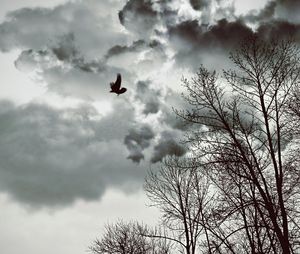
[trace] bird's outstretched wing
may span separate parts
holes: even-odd
[[[121,85],[121,76],[118,72],[117,77],[117,78],[115,82],[116,83],[111,83],[111,89],[115,91],[120,89]]]

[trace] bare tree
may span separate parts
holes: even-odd
[[[197,168],[192,160],[169,156],[162,164],[160,169],[156,172],[152,170],[148,174],[144,188],[153,205],[160,208],[162,215],[163,226],[168,229],[169,235],[152,235],[152,237],[160,237],[171,241],[177,244],[177,247],[187,254],[192,254],[196,253],[200,236],[205,237],[207,229],[202,226],[208,201],[209,184],[207,180],[201,177]]]
[[[114,224],[110,224],[106,225],[103,235],[102,239],[96,239],[93,244],[89,248],[92,253],[99,254],[170,254],[170,244],[166,240],[162,239],[157,239],[148,237],[145,235],[153,235],[152,231],[147,227],[136,222],[132,222],[126,223],[122,221],[119,221]]]
[[[293,132],[295,135],[299,135],[300,133],[300,87],[295,87],[292,92],[292,97],[291,95],[288,105],[287,103],[286,111],[289,116],[289,127]]]
[[[232,53],[230,57],[237,68],[224,72],[222,77],[201,67],[195,78],[191,80],[183,79],[187,92],[184,97],[191,107],[189,110],[175,111],[180,117],[199,126],[190,131],[186,140],[202,174],[208,177],[213,183],[215,190],[215,210],[206,221],[209,230],[210,248],[215,253],[282,253],[286,254],[295,253],[299,247],[299,213],[300,174],[298,157],[299,151],[299,129],[293,127],[299,123],[299,97],[294,95],[299,89],[300,76],[299,59],[299,47],[290,41],[272,42],[261,41],[254,36],[246,40],[236,52]]]
[[[298,46],[291,41],[262,41],[253,36],[243,43],[239,49],[229,56],[235,65],[235,69],[226,71],[220,76],[201,67],[195,77],[190,80],[182,80],[188,92],[184,97],[190,105],[190,109],[174,111],[184,120],[195,125],[187,132],[185,142],[189,149],[189,157],[169,157],[165,159],[158,170],[151,170],[146,178],[145,190],[152,204],[162,211],[162,230],[150,230],[146,227],[137,223],[125,223],[121,221],[107,226],[102,239],[96,240],[90,248],[93,253],[148,254],[167,254],[176,249],[179,253],[238,254],[292,254],[300,252],[300,139],[299,135],[300,119],[300,54]]]

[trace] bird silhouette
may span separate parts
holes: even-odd
[[[115,82],[111,82],[110,84],[111,88],[111,92],[110,90],[111,93],[115,93],[119,96],[121,94],[126,92],[128,90],[125,87],[121,88],[121,74],[118,73],[117,76],[117,78]]]

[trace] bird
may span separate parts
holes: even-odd
[[[111,88],[111,93],[115,93],[119,96],[121,94],[126,92],[128,90],[124,87],[121,88],[121,75],[119,72],[117,75],[117,78],[115,82],[111,82],[110,84]]]

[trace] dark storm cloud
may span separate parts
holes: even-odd
[[[179,144],[178,140],[182,137],[183,133],[188,127],[181,119],[177,118],[175,114],[172,110],[172,106],[179,107],[184,103],[181,99],[179,94],[169,90],[165,92],[157,86],[154,86],[153,81],[146,80],[146,81],[137,81],[134,101],[135,101],[142,105],[142,113],[147,117],[151,117],[155,116],[158,122],[158,127],[156,123],[152,123],[156,131],[148,125],[141,125],[131,130],[129,134],[125,138],[124,142],[129,150],[130,154],[128,158],[137,163],[145,158],[144,150],[151,147],[147,153],[149,155],[151,163],[155,163],[162,160],[166,155],[174,155],[181,156],[185,153],[185,149]],[[159,138],[154,146],[155,140],[154,140],[157,135]]]
[[[1,101],[0,106],[0,190],[9,194],[16,200],[35,206],[46,206],[67,205],[78,199],[93,200],[100,198],[106,189],[111,186],[122,188],[133,183],[143,182],[144,172],[143,167],[138,167],[126,159],[127,150],[122,144],[121,136],[124,135],[129,123],[121,118],[113,117],[96,118],[100,117],[92,106],[86,105],[73,109],[56,110],[40,104],[30,104],[25,106],[17,107],[10,103]],[[121,114],[130,118],[131,110],[123,106]],[[125,128],[124,132],[118,128]]]
[[[119,13],[119,19],[121,23],[124,27],[138,36],[146,40],[150,38],[154,35],[160,36],[162,32],[160,29],[167,24],[175,24],[180,18],[178,14],[178,9],[181,3],[175,0],[162,0],[158,1],[154,0],[129,0],[122,9]]]
[[[106,52],[105,58],[109,58],[115,56],[121,55],[126,53],[135,52],[140,52],[147,49],[157,49],[161,51],[164,51],[163,46],[160,42],[156,40],[152,40],[148,43],[147,43],[143,40],[136,40],[138,41],[134,41],[131,45],[116,45],[110,48],[107,53]]]
[[[273,39],[283,39],[294,38],[299,44],[300,42],[300,24],[293,24],[289,22],[285,21],[280,21],[274,20],[276,21],[272,21],[265,23],[261,24],[257,30],[257,33],[259,37],[264,39],[266,40]]]
[[[130,130],[128,135],[126,136],[124,140],[124,144],[126,145],[128,150],[129,150],[130,154],[127,158],[133,161],[134,162],[139,163],[144,157],[143,150],[149,147],[150,145],[151,140],[153,139],[155,135],[153,131],[150,126],[144,125],[142,126],[137,127],[139,128],[132,129]]]
[[[173,110],[177,110],[188,109],[190,106],[183,98],[181,93],[168,89],[165,96],[160,101],[159,110],[160,108],[161,113],[158,119],[160,123],[165,125],[170,129],[174,130],[178,134],[181,130],[182,132],[183,133],[177,136],[183,135],[184,130],[185,132],[191,125],[191,123],[188,123],[178,116],[176,114]]]
[[[119,13],[119,17],[121,24],[125,26],[129,30],[133,31],[137,33],[142,32],[141,36],[148,35],[151,33],[158,21],[159,15],[158,11],[154,10],[153,5],[153,0],[129,0],[122,9]]]
[[[190,3],[192,7],[196,10],[199,10],[205,7],[209,6],[211,1],[209,0],[190,0]]]
[[[117,55],[129,52],[134,52],[139,50],[145,47],[145,41],[141,40],[137,40],[132,43],[133,44],[129,46],[125,45],[121,46],[122,45],[116,45],[109,49],[106,55],[106,58]]]
[[[199,24],[197,20],[192,20],[183,22],[175,26],[169,28],[169,35],[171,39],[176,38],[184,41],[194,47],[194,51],[196,47],[197,48],[213,49],[218,48],[230,49],[236,47],[239,42],[241,38],[243,38],[252,34],[251,29],[246,26],[241,20],[230,22],[225,19],[222,19],[217,22],[217,25],[209,26]]]
[[[138,81],[137,84],[135,99],[142,103],[144,107],[143,112],[146,115],[150,114],[154,114],[158,112],[160,108],[160,104],[161,96],[160,91],[151,87],[151,82],[149,81]]]
[[[194,10],[202,12],[202,16],[201,20],[205,23],[210,23],[215,19],[229,18],[233,18],[234,16],[234,9],[233,4],[228,4],[228,1],[226,4],[226,0],[189,0],[190,5],[192,6]]]
[[[179,143],[178,136],[173,132],[167,131],[162,132],[162,133],[157,145],[154,148],[154,152],[151,159],[151,162],[154,163],[161,161],[165,156],[170,155],[182,156],[186,153],[186,149],[181,145]]]
[[[297,0],[277,0],[278,3],[288,9],[292,11],[293,10],[300,8],[300,2]]]
[[[185,134],[183,132],[189,129],[192,125],[190,122],[185,121],[178,116],[176,116],[171,107],[165,107],[162,109],[163,113],[161,119],[162,123],[163,122],[171,128],[177,130],[183,131],[181,135]],[[185,109],[189,106],[187,105],[184,107],[178,105],[178,102],[177,105],[177,110]]]
[[[78,48],[75,44],[75,39],[74,34],[71,33],[60,37],[59,39],[58,37],[57,45],[55,45],[51,48],[49,50],[55,55],[58,60],[67,63],[71,64],[73,68],[77,68],[83,71],[88,72],[97,72],[104,71],[103,63],[102,63],[98,61],[92,61],[86,62],[84,58]]]
[[[224,19],[219,20],[215,25],[208,26],[199,24],[198,20],[190,20],[182,22],[174,26],[169,27],[168,32],[171,45],[175,48],[175,58],[176,62],[179,66],[191,68],[191,69],[196,71],[203,62],[207,68],[218,69],[228,68],[231,64],[228,58],[229,52],[234,51],[244,39],[254,34],[265,40],[279,39],[283,39],[291,37],[300,43],[300,24],[295,24],[288,21],[282,20],[271,19],[274,6],[270,4],[259,15],[251,18],[264,21],[257,25],[255,32],[245,24],[242,19],[231,21]]]
[[[74,44],[74,34],[69,34],[64,36],[63,36],[61,40],[59,40],[58,45],[53,47],[52,50],[55,55],[58,59],[58,60],[63,61],[68,60],[66,61],[71,61],[76,58],[78,57],[79,53]]]
[[[221,19],[214,25],[209,26],[200,24],[197,20],[189,20],[170,27],[168,31],[170,43],[175,50],[175,56],[176,64],[182,67],[187,67],[195,71],[197,70],[199,66],[203,63],[209,68],[220,69],[224,68],[230,65],[228,58],[228,53],[232,50],[237,47],[241,40],[249,35],[253,34],[252,30],[248,27],[240,20],[230,22],[225,19]]]
[[[159,110],[159,102],[155,99],[153,100],[151,100],[146,103],[148,104],[145,104],[145,109],[144,107],[143,113],[147,115],[148,114],[153,114],[158,112]]]

